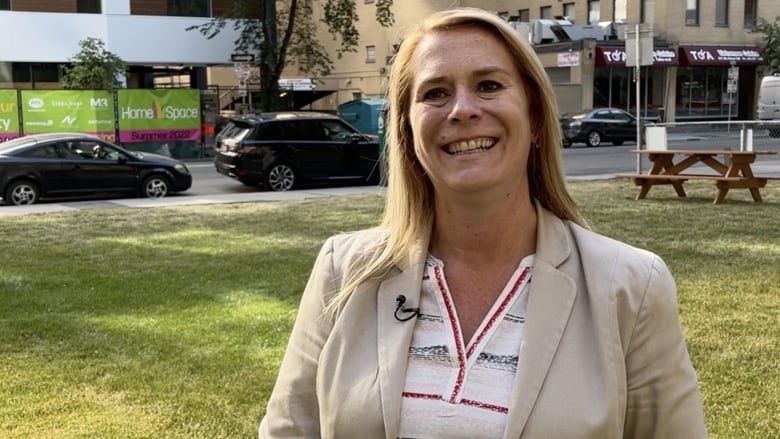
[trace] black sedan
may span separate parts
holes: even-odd
[[[582,142],[591,147],[599,146],[606,142],[610,142],[614,145],[621,145],[625,141],[635,141],[637,137],[637,120],[635,116],[625,111],[614,108],[600,108],[564,115],[560,120],[563,136],[563,147],[569,147],[572,143]]]
[[[0,143],[0,193],[7,204],[18,205],[33,204],[42,198],[117,193],[159,198],[174,192],[185,191],[191,187],[192,177],[186,166],[181,162],[166,156],[129,151],[94,136],[76,133],[30,135]]]

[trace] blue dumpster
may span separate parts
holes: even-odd
[[[339,116],[364,134],[369,134],[378,135],[380,130],[379,124],[379,120],[382,115],[382,110],[385,105],[386,100],[381,97],[376,99],[369,99],[355,100],[347,102],[338,106],[338,112]]]

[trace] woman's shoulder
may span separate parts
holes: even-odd
[[[647,249],[641,248],[571,223],[569,227],[579,255],[582,265],[590,272],[606,270],[613,274],[618,273],[630,274],[634,280],[644,279],[655,274],[669,275],[668,269],[662,258],[657,254]]]
[[[334,251],[343,252],[359,252],[376,247],[386,241],[387,233],[377,228],[370,228],[368,229],[340,233],[330,236],[327,241]]]
[[[377,228],[371,228],[362,230],[341,233],[330,236],[325,243],[323,247],[323,252],[330,252],[334,260],[348,263],[358,257],[362,257],[380,250],[386,241],[387,233]]]

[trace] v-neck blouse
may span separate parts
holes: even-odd
[[[533,254],[522,260],[468,344],[464,344],[458,317],[445,279],[443,262],[429,254],[423,276],[420,303],[420,314],[415,322],[408,357],[406,377],[402,397],[399,438],[495,438],[503,435],[525,322],[529,287],[534,259]]]

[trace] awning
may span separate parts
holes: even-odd
[[[596,67],[626,67],[626,52],[624,46],[596,46]],[[678,57],[675,50],[665,47],[657,47],[653,49],[653,66],[664,67],[678,65]]]
[[[717,46],[682,46],[679,48],[680,60],[680,65],[685,66],[752,66],[761,64],[763,60],[761,53],[757,47]]]

